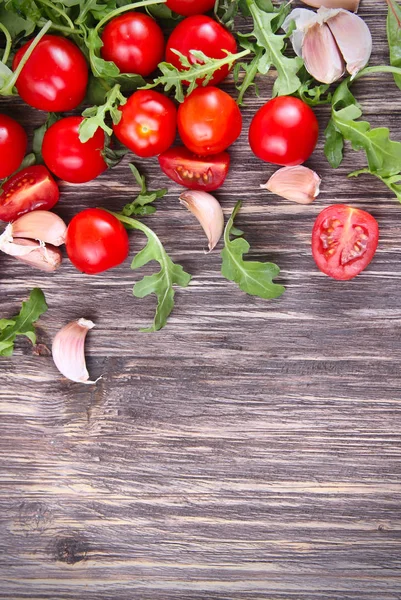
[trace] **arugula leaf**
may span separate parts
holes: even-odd
[[[207,57],[202,51],[196,50],[190,50],[190,54],[198,61],[192,64],[186,56],[173,49],[173,52],[178,55],[181,63],[185,70],[181,70],[169,63],[165,62],[160,63],[158,66],[162,74],[153,81],[153,83],[147,85],[142,89],[148,89],[156,87],[158,85],[163,85],[166,93],[175,87],[175,97],[178,102],[183,102],[186,95],[189,95],[199,84],[206,86],[210,81],[217,70],[226,65],[231,68],[235,61],[242,58],[251,52],[246,50],[236,54],[229,53],[223,58],[219,59]],[[188,81],[189,85],[185,95],[183,84]]]
[[[35,156],[37,164],[44,164],[42,153],[42,149],[43,139],[46,132],[49,128],[52,125],[60,119],[60,117],[54,113],[48,113],[45,123],[38,128],[34,130],[33,139],[33,152]]]
[[[232,30],[234,27],[234,22],[235,18],[240,10],[244,10],[246,6],[245,0],[217,0],[214,9],[214,13],[217,20],[227,28]]]
[[[147,189],[145,176],[141,175],[135,164],[128,164],[137,182],[141,189],[140,194],[136,197],[134,201],[125,205],[121,212],[125,216],[129,216],[133,215],[142,216],[153,214],[156,210],[156,207],[150,205],[157,199],[164,197],[168,190],[165,188],[150,192]]]
[[[272,263],[266,263],[255,261],[244,261],[244,255],[248,253],[250,249],[249,243],[241,236],[242,232],[234,227],[234,220],[242,205],[240,200],[236,205],[230,218],[225,228],[224,237],[225,246],[221,253],[223,261],[221,271],[223,276],[227,279],[236,283],[243,292],[266,299],[276,298],[282,295],[285,290],[284,286],[274,283],[273,279],[279,275],[280,271],[279,267]],[[231,240],[231,236],[235,236],[237,239]]]
[[[401,67],[401,8],[395,0],[386,0],[388,5],[387,28],[387,35],[390,53],[390,62],[393,67]],[[401,76],[394,74],[394,79],[398,87],[401,89]]]
[[[34,345],[36,342],[36,336],[34,324],[39,318],[48,309],[43,292],[38,287],[31,291],[28,301],[22,303],[22,307],[18,315],[10,319],[0,319],[0,356],[10,356],[13,354],[15,338],[19,335],[25,335]]]
[[[174,307],[174,299],[175,291],[173,286],[176,285],[183,287],[187,287],[192,277],[183,269],[181,265],[175,264],[168,255],[157,235],[148,227],[136,220],[117,213],[112,213],[124,224],[128,227],[142,231],[146,236],[148,240],[146,245],[134,258],[131,265],[131,269],[137,269],[145,265],[154,260],[158,262],[160,266],[160,271],[150,276],[146,276],[134,285],[133,291],[134,297],[143,298],[154,293],[157,297],[157,307],[153,323],[149,328],[140,329],[144,332],[154,332],[159,330],[165,326],[168,318]]]
[[[13,40],[17,39],[20,37],[24,37],[32,34],[35,29],[36,25],[36,21],[32,20],[29,18],[25,18],[14,11],[9,10],[7,5],[0,5],[0,21],[5,28],[7,29]]]
[[[82,114],[84,118],[79,128],[79,138],[82,143],[85,143],[93,137],[99,127],[104,130],[107,134],[111,136],[113,132],[112,128],[107,125],[105,121],[107,114],[109,114],[114,125],[120,122],[122,114],[118,107],[125,105],[127,100],[121,92],[120,85],[116,84],[106,95],[105,103],[99,106],[95,106],[85,109]]]
[[[250,87],[254,87],[256,96],[260,95],[258,86],[254,80],[259,71],[259,62],[264,52],[263,48],[259,47],[256,43],[252,42],[245,36],[238,34],[238,37],[240,41],[241,47],[251,50],[254,55],[253,59],[249,62],[237,62],[234,67],[233,72],[233,76],[236,87],[239,92],[237,103],[240,106],[244,105],[243,100],[245,94]],[[244,75],[241,82],[241,71],[243,71]]]
[[[111,138],[106,132],[105,137],[105,144],[101,154],[106,163],[109,168],[113,168],[119,164],[128,152],[128,149],[124,147],[116,147],[110,148]]]
[[[261,0],[246,0],[247,6],[254,22],[254,29],[250,35],[255,37],[258,46],[264,50],[263,54],[259,60],[258,71],[262,74],[266,74],[269,70],[271,66],[275,67],[278,75],[273,87],[273,95],[290,95],[296,92],[301,86],[301,82],[297,74],[303,64],[302,58],[298,57],[291,58],[284,56],[286,34],[280,36],[276,33],[281,26],[290,9],[290,4],[283,3],[280,7],[278,11],[275,11],[272,3],[268,0],[264,2]]]
[[[176,26],[177,22],[183,19],[183,17],[171,11],[167,6],[162,4],[163,5],[155,5],[146,7],[146,11],[153,17],[160,21],[164,21],[166,26],[172,26],[172,27]]]

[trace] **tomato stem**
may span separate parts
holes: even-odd
[[[105,23],[116,16],[127,11],[134,10],[134,9],[153,5],[158,4],[165,4],[167,0],[141,0],[140,2],[136,2],[123,6],[122,6],[115,10],[111,12],[102,19],[99,22],[96,26],[95,30],[98,31],[102,28]]]
[[[10,34],[7,28],[0,22],[0,30],[4,33],[6,40],[6,47],[5,47],[2,60],[3,64],[6,64],[11,50],[12,44],[12,39]]]

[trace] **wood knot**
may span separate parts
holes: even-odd
[[[63,538],[59,538],[56,542],[55,552],[57,561],[65,563],[69,565],[73,565],[86,559],[89,548],[87,542],[80,537],[68,536]]]

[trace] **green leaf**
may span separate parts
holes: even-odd
[[[117,84],[107,93],[105,103],[99,106],[95,106],[85,109],[82,115],[84,118],[79,128],[79,138],[82,143],[86,143],[90,139],[91,139],[99,128],[103,129],[107,134],[111,136],[113,132],[112,128],[105,123],[108,114],[111,118],[113,124],[118,124],[121,119],[122,114],[118,107],[125,105],[127,100],[121,92],[120,85]]]
[[[214,9],[215,16],[218,21],[227,28],[232,30],[234,27],[234,22],[237,15],[241,7],[241,0],[216,0],[216,3]]]
[[[153,17],[157,19],[157,21],[163,21],[165,26],[169,27],[173,27],[177,25],[177,22],[183,19],[183,17],[179,15],[174,13],[164,4],[149,6],[146,9],[148,13]]]
[[[285,288],[281,285],[274,283],[273,279],[279,275],[280,271],[279,267],[272,263],[266,263],[255,261],[244,261],[244,255],[248,253],[250,249],[249,243],[241,236],[242,232],[234,227],[234,220],[241,207],[241,200],[236,205],[230,218],[225,228],[224,237],[225,246],[221,253],[222,259],[222,266],[221,271],[223,276],[227,279],[236,283],[243,292],[266,299],[276,298],[284,294]],[[237,238],[233,240],[230,239],[233,234]]]
[[[386,0],[388,5],[387,28],[387,35],[390,53],[390,62],[392,66],[401,67],[401,8],[395,0]],[[401,90],[401,75],[394,75],[395,82]]]
[[[20,38],[31,35],[34,31],[36,26],[36,21],[29,18],[25,18],[21,16],[14,10],[10,6],[10,11],[5,4],[0,6],[0,21],[8,30],[13,40],[17,40]]]
[[[36,164],[44,164],[42,153],[42,149],[43,139],[46,132],[49,128],[52,125],[60,119],[60,117],[54,113],[48,113],[45,123],[38,128],[34,130],[33,141],[33,152],[36,158]]]
[[[381,176],[380,174],[372,172],[368,168],[355,171],[349,174],[348,177],[357,177],[363,174],[367,174],[376,176],[379,179],[392,191],[397,198],[400,203],[401,201],[401,174],[396,175],[388,177]]]
[[[338,168],[342,162],[343,156],[344,139],[342,135],[336,128],[332,119],[329,122],[325,132],[326,139],[324,149],[325,154],[328,161],[330,165],[334,168]]]
[[[246,49],[250,49],[254,55],[251,61],[247,63],[245,62],[237,62],[234,67],[233,72],[233,76],[236,87],[239,92],[237,103],[240,107],[244,104],[243,100],[246,93],[250,87],[254,87],[256,96],[259,96],[259,89],[255,81],[256,76],[259,71],[259,62],[264,52],[263,48],[259,47],[256,43],[252,42],[245,36],[238,34],[238,36],[241,46]]]
[[[284,56],[285,44],[286,35],[280,35],[276,33],[282,24],[283,20],[289,11],[290,4],[282,4],[278,12],[274,10],[271,1],[264,2],[253,0],[246,0],[248,8],[253,19],[254,29],[250,35],[255,37],[258,46],[264,50],[264,51],[259,61],[258,72],[266,75],[272,65],[276,69],[278,75],[273,87],[273,95],[290,95],[295,93],[301,86],[301,82],[297,74],[303,65],[302,59],[298,57],[291,58]]]
[[[131,265],[131,269],[137,269],[153,261],[159,262],[160,270],[156,273],[150,276],[146,276],[141,280],[135,284],[133,291],[134,296],[141,298],[147,297],[148,295],[155,294],[157,298],[157,307],[153,323],[150,327],[142,329],[143,332],[154,332],[159,330],[165,326],[168,318],[174,307],[174,297],[175,293],[174,286],[187,287],[192,277],[185,272],[181,265],[175,264],[168,255],[157,235],[148,227],[136,220],[117,213],[112,213],[124,224],[128,227],[142,231],[146,236],[148,240],[146,245],[134,258]]]
[[[111,139],[110,137],[106,132],[105,137],[105,145],[102,152],[102,155],[106,163],[109,168],[113,168],[119,164],[128,152],[128,149],[124,147],[118,147],[114,146],[113,148],[110,147]]]
[[[125,216],[130,216],[134,215],[139,216],[143,216],[152,214],[156,211],[156,207],[152,206],[153,202],[157,199],[164,197],[168,190],[165,188],[150,192],[147,189],[145,176],[141,175],[135,164],[129,164],[131,170],[137,182],[141,189],[140,194],[135,198],[133,202],[126,204],[122,210],[122,214]]]
[[[0,356],[10,356],[13,352],[15,339],[19,335],[24,335],[29,338],[32,343],[36,344],[36,336],[34,324],[39,318],[48,309],[43,292],[38,287],[31,291],[28,301],[22,303],[22,307],[18,315],[11,319],[0,319]]]
[[[158,67],[162,74],[153,81],[153,83],[147,85],[142,89],[149,89],[162,84],[166,93],[175,87],[175,97],[178,102],[183,102],[186,95],[190,94],[199,84],[205,86],[210,82],[216,71],[220,69],[224,66],[231,68],[235,61],[240,59],[249,54],[249,49],[236,54],[227,53],[225,57],[221,59],[211,58],[205,55],[202,51],[196,50],[190,50],[190,53],[197,62],[191,63],[187,57],[179,52],[173,49],[173,53],[177,54],[183,67],[183,71],[169,63],[165,62],[160,63]],[[184,82],[189,83],[186,93],[184,91]]]

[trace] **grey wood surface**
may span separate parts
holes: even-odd
[[[349,151],[342,167],[334,172],[323,159],[323,135],[309,164],[324,178],[321,196],[310,208],[291,204],[259,189],[275,168],[254,158],[247,145],[247,127],[256,109],[270,97],[273,74],[261,80],[262,98],[250,96],[244,109],[244,133],[232,149],[233,166],[227,182],[217,195],[228,214],[239,197],[246,201],[237,222],[251,243],[254,256],[278,262],[287,291],[281,299],[269,302],[246,296],[219,275],[219,252],[204,255],[205,240],[198,224],[178,203],[180,188],[163,177],[155,159],[134,161],[147,175],[151,188],[169,185],[169,193],[148,222],[159,234],[173,258],[194,275],[191,286],[176,293],[176,307],[166,329],[154,335],[137,331],[152,320],[153,301],[133,299],[131,289],[138,276],[125,264],[100,276],[82,276],[66,261],[55,276],[35,272],[4,255],[0,256],[1,316],[12,316],[34,285],[43,288],[50,308],[40,322],[39,341],[48,346],[59,327],[83,315],[97,322],[86,343],[90,375],[104,377],[94,388],[71,383],[61,377],[49,356],[35,356],[28,341],[19,340],[13,358],[1,359],[0,386],[0,599],[57,600],[246,600],[395,600],[401,598],[401,450],[400,363],[401,207],[380,182],[368,177],[348,181],[346,173],[364,164],[363,156]],[[345,202],[369,210],[379,221],[382,236],[377,254],[369,269],[351,283],[334,282],[317,271],[310,253],[310,233],[316,214],[332,202]],[[67,220],[86,206],[101,206],[117,210],[138,191],[127,169],[128,158],[118,167],[83,187],[64,184],[57,212]],[[395,139],[401,140],[400,92],[388,75],[358,81],[354,89],[373,125],[390,125]],[[361,12],[374,32],[373,65],[387,62],[384,0],[362,0]],[[1,99],[1,110],[19,119],[31,131],[44,117],[18,101]],[[142,246],[142,237],[132,234],[132,254]],[[327,122],[328,110],[317,109],[322,130]]]

